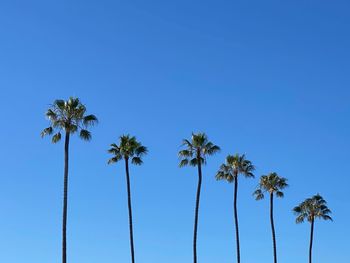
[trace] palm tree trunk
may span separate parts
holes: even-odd
[[[196,198],[195,217],[194,227],[193,246],[193,262],[196,263],[197,263],[197,235],[198,221],[198,217],[200,201],[200,197],[202,180],[202,175],[200,159],[199,157],[198,168],[198,181]]]
[[[312,263],[312,251],[313,241],[314,225],[314,217],[311,222],[311,226],[310,239],[309,254],[309,263]]]
[[[62,235],[62,263],[66,263],[67,261],[66,251],[67,249],[66,235],[67,229],[67,217],[68,197],[68,175],[69,155],[69,145],[70,133],[66,131],[65,137],[64,158],[64,186],[63,207],[63,214]]]
[[[235,227],[236,241],[237,259],[237,263],[240,263],[240,249],[239,232],[238,220],[237,205],[237,201],[238,183],[238,177],[236,174],[234,182],[234,211]]]
[[[126,177],[127,185],[128,204],[129,218],[129,225],[130,239],[131,255],[132,263],[135,263],[134,249],[133,230],[132,210],[131,199],[130,179],[129,172],[129,167],[128,158],[125,158]]]
[[[276,242],[275,229],[274,225],[273,208],[273,193],[271,193],[270,196],[270,219],[272,232],[273,246],[274,262],[275,263],[277,263],[277,253]]]

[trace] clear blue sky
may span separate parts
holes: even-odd
[[[78,96],[101,121],[93,130],[93,140],[89,143],[82,142],[76,137],[72,139],[71,151],[68,240],[69,263],[130,262],[125,179],[123,165],[107,166],[107,147],[123,133],[135,134],[150,150],[143,167],[131,167],[135,228],[136,259],[140,263],[168,263],[191,262],[194,202],[197,177],[194,168],[178,168],[177,152],[182,139],[189,137],[192,131],[205,131],[211,140],[222,148],[221,153],[210,159],[205,167],[199,226],[198,249],[200,263],[229,263],[235,260],[232,211],[232,185],[215,181],[214,174],[228,153],[243,152],[257,167],[256,176],[273,171],[289,179],[290,188],[286,190],[284,199],[276,201],[276,224],[279,259],[284,263],[307,262],[309,224],[295,225],[291,209],[305,198],[318,192],[322,194],[333,211],[334,223],[317,222],[315,232],[314,258],[317,263],[350,262],[348,212],[350,108],[350,22],[348,1],[184,1],[29,1],[3,0],[0,4],[0,86],[1,90],[0,183],[0,263],[60,263],[63,168],[63,144],[54,145],[39,136],[41,130],[48,125],[43,113],[54,99]],[[257,203],[251,196],[258,180],[241,180],[239,192],[239,211],[241,231],[242,261],[246,263],[272,262],[272,249],[267,200]]]

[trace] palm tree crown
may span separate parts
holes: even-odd
[[[284,197],[284,193],[280,190],[282,190],[287,187],[288,187],[287,180],[286,178],[280,177],[279,177],[277,173],[274,172],[267,175],[262,175],[259,183],[258,188],[254,193],[256,200],[260,200],[264,198],[264,192],[267,192],[271,194],[276,194],[277,197]]]
[[[120,140],[119,145],[115,144],[116,143],[111,144],[111,148],[107,151],[112,154],[113,154],[113,157],[108,160],[108,164],[116,163],[122,159],[127,159],[127,160],[131,158],[131,162],[136,165],[140,165],[143,163],[142,156],[146,154],[147,154],[148,150],[147,147],[143,146],[141,143],[136,140],[136,137],[128,135],[124,135],[119,138],[121,139]]]
[[[49,120],[52,124],[41,132],[41,136],[50,135],[56,132],[51,139],[53,143],[60,141],[61,137],[61,131],[72,134],[79,131],[79,134],[82,139],[87,141],[91,139],[91,133],[87,129],[88,127],[93,125],[98,122],[98,121],[95,115],[85,115],[86,111],[86,107],[82,104],[78,98],[71,97],[67,100],[55,100],[51,107],[47,110],[46,115]]]
[[[254,178],[254,174],[253,173],[255,169],[254,165],[250,162],[252,161],[247,160],[244,154],[242,155],[236,154],[234,155],[228,155],[226,158],[226,162],[220,166],[220,168],[216,175],[216,179],[219,180],[226,180],[229,182],[233,182],[237,177],[240,174],[244,175],[245,177],[249,177]]]
[[[327,207],[327,203],[323,198],[321,195],[317,194],[312,197],[308,198],[293,209],[293,210],[297,217],[296,218],[296,223],[300,223],[304,222],[305,219],[311,223],[314,219],[318,218],[326,220],[332,220],[331,216],[328,214],[331,214],[331,210]]]
[[[208,140],[206,133],[200,133],[196,134],[192,133],[191,141],[186,139],[183,140],[182,146],[186,147],[186,149],[179,151],[178,155],[181,159],[179,167],[190,165],[191,166],[197,166],[199,163],[204,164],[206,163],[206,156],[215,154],[220,151],[219,147]]]

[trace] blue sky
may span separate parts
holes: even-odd
[[[87,105],[88,111],[99,116],[100,124],[92,129],[93,139],[90,143],[81,142],[78,138],[72,138],[71,153],[68,234],[69,263],[130,262],[125,178],[122,164],[107,166],[107,147],[125,132],[134,135],[150,149],[143,166],[131,168],[135,229],[136,260],[140,263],[168,263],[191,262],[194,202],[197,178],[194,168],[178,168],[177,152],[182,139],[190,136],[192,131],[205,131],[211,140],[222,148],[221,153],[211,158],[205,168],[199,225],[198,254],[200,263],[235,262],[234,228],[232,214],[232,185],[215,181],[214,174],[228,153],[243,152],[257,167],[256,176],[274,171],[289,179],[290,188],[285,191],[285,198],[276,202],[275,218],[279,259],[284,263],[307,262],[309,224],[295,225],[291,209],[305,198],[318,192],[324,196],[333,212],[334,223],[317,222],[315,229],[314,260],[319,263],[350,262],[347,221],[350,215],[347,204],[349,179],[348,175],[349,139],[350,60],[349,3],[344,1],[199,1],[5,1],[0,2],[0,78],[2,119],[0,142],[0,208],[0,261],[8,263],[60,263],[62,186],[63,182],[63,144],[54,145],[39,136],[41,130],[48,125],[43,113],[54,99],[77,96]],[[272,250],[267,201],[256,202],[251,195],[259,180],[241,179],[239,193],[239,210],[241,233],[241,256],[244,263],[272,262]]]

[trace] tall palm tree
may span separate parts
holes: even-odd
[[[311,223],[310,241],[309,250],[309,263],[312,263],[312,251],[313,241],[314,225],[315,219],[319,218],[320,219],[333,221],[330,215],[332,211],[327,207],[327,203],[321,195],[317,194],[312,197],[306,199],[293,209],[296,216],[296,223],[302,223],[305,219]]]
[[[148,151],[146,147],[136,140],[136,137],[128,135],[124,135],[119,138],[119,145],[113,143],[108,151],[110,153],[114,156],[108,160],[108,164],[115,163],[119,161],[124,160],[125,165],[126,177],[127,189],[128,201],[129,223],[130,240],[131,254],[131,259],[132,263],[135,263],[135,261],[133,231],[132,206],[131,193],[130,179],[129,172],[129,160],[133,164],[137,165],[141,165],[143,163],[142,158]]]
[[[193,246],[193,262],[197,263],[197,233],[200,198],[202,179],[202,165],[206,165],[206,157],[212,155],[220,151],[220,148],[209,141],[205,133],[198,133],[196,134],[192,133],[191,140],[183,139],[182,146],[186,148],[180,151],[179,151],[178,155],[181,160],[179,166],[182,167],[189,165],[194,167],[197,166],[198,170],[198,181],[196,198],[195,213],[194,227]]]
[[[258,188],[254,193],[256,200],[260,200],[264,198],[264,193],[268,193],[270,197],[270,218],[272,234],[273,246],[274,263],[277,263],[277,254],[276,239],[274,223],[274,218],[273,214],[274,208],[274,204],[273,200],[274,196],[282,198],[284,197],[284,193],[281,191],[288,186],[287,182],[287,178],[279,177],[277,173],[273,172],[274,173],[270,173],[267,175],[263,175],[260,177],[260,181],[258,187]]]
[[[236,154],[234,155],[228,155],[226,158],[226,162],[220,166],[220,168],[216,175],[216,180],[225,180],[230,183],[234,182],[234,215],[235,225],[236,243],[236,247],[237,263],[240,263],[240,252],[239,229],[238,220],[237,205],[238,183],[238,179],[239,173],[245,177],[250,178],[254,178],[253,172],[255,168],[251,161],[247,160],[244,154],[242,155]]]
[[[57,143],[61,138],[61,133],[65,133],[64,160],[64,183],[63,206],[62,244],[62,263],[67,263],[67,258],[66,254],[67,248],[66,240],[67,218],[68,192],[68,176],[69,154],[69,148],[70,136],[77,132],[78,132],[81,139],[88,141],[91,139],[91,134],[87,129],[88,127],[97,123],[97,118],[93,115],[86,115],[86,107],[82,104],[78,98],[71,97],[67,100],[55,100],[46,113],[46,116],[51,123],[49,127],[45,128],[41,133],[42,137],[55,133],[52,137],[52,143]]]

